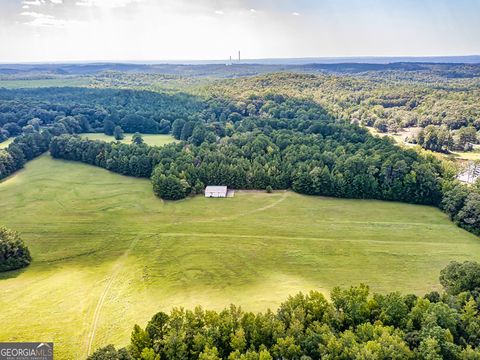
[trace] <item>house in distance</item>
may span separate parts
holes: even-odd
[[[228,191],[227,186],[207,186],[205,189],[205,197],[212,198],[223,198],[227,197],[227,195]]]

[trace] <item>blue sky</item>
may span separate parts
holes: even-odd
[[[0,62],[45,61],[222,59],[235,54],[240,48],[245,58],[359,56],[407,56],[480,54],[480,0],[299,0],[122,0],[0,0]]]

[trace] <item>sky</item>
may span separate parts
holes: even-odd
[[[0,0],[0,62],[106,61],[218,60],[236,56],[239,49],[243,58],[251,59],[272,58],[375,56],[430,56],[467,55],[480,54],[480,0],[207,0]]]

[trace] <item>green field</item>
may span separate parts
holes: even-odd
[[[17,80],[13,79],[0,79],[0,88],[18,89],[19,88],[29,88],[52,87],[81,87],[90,85],[92,83],[92,79],[87,77],[70,77],[46,79],[21,79]]]
[[[0,275],[0,340],[5,341],[54,341],[58,359],[83,359],[89,350],[109,343],[127,345],[134,322],[143,325],[156,312],[177,306],[192,307],[199,304],[216,310],[234,302],[249,310],[260,310],[276,306],[290,294],[315,289],[327,292],[336,285],[345,286],[366,282],[375,291],[386,292],[392,290],[420,293],[438,289],[438,272],[451,260],[480,260],[480,239],[458,228],[438,209],[390,202],[349,200],[302,196],[291,192],[239,192],[230,199],[206,199],[202,197],[176,202],[164,202],[154,197],[149,181],[122,176],[84,164],[54,160],[45,155],[27,164],[26,168],[0,184],[0,223],[20,232],[30,248],[34,261],[27,269]]]
[[[145,143],[151,146],[162,146],[169,143],[176,141],[171,135],[155,134],[142,134]],[[80,134],[80,136],[93,140],[111,141],[115,141],[114,137],[110,136],[100,133],[83,133],[85,134]],[[125,138],[120,142],[130,144],[132,139],[132,134],[125,134]]]
[[[461,160],[472,161],[480,161],[480,148],[477,147],[475,150],[467,152],[453,152],[447,156],[449,157],[449,158]]]
[[[9,138],[3,142],[0,142],[0,149],[7,148],[9,144],[13,142],[14,138],[12,137],[10,138]]]

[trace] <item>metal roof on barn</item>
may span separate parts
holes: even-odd
[[[205,188],[205,192],[209,192],[222,193],[224,192],[226,195],[227,190],[227,186],[208,186]]]
[[[228,191],[227,186],[207,186],[205,189],[205,196],[208,197],[226,197]]]

